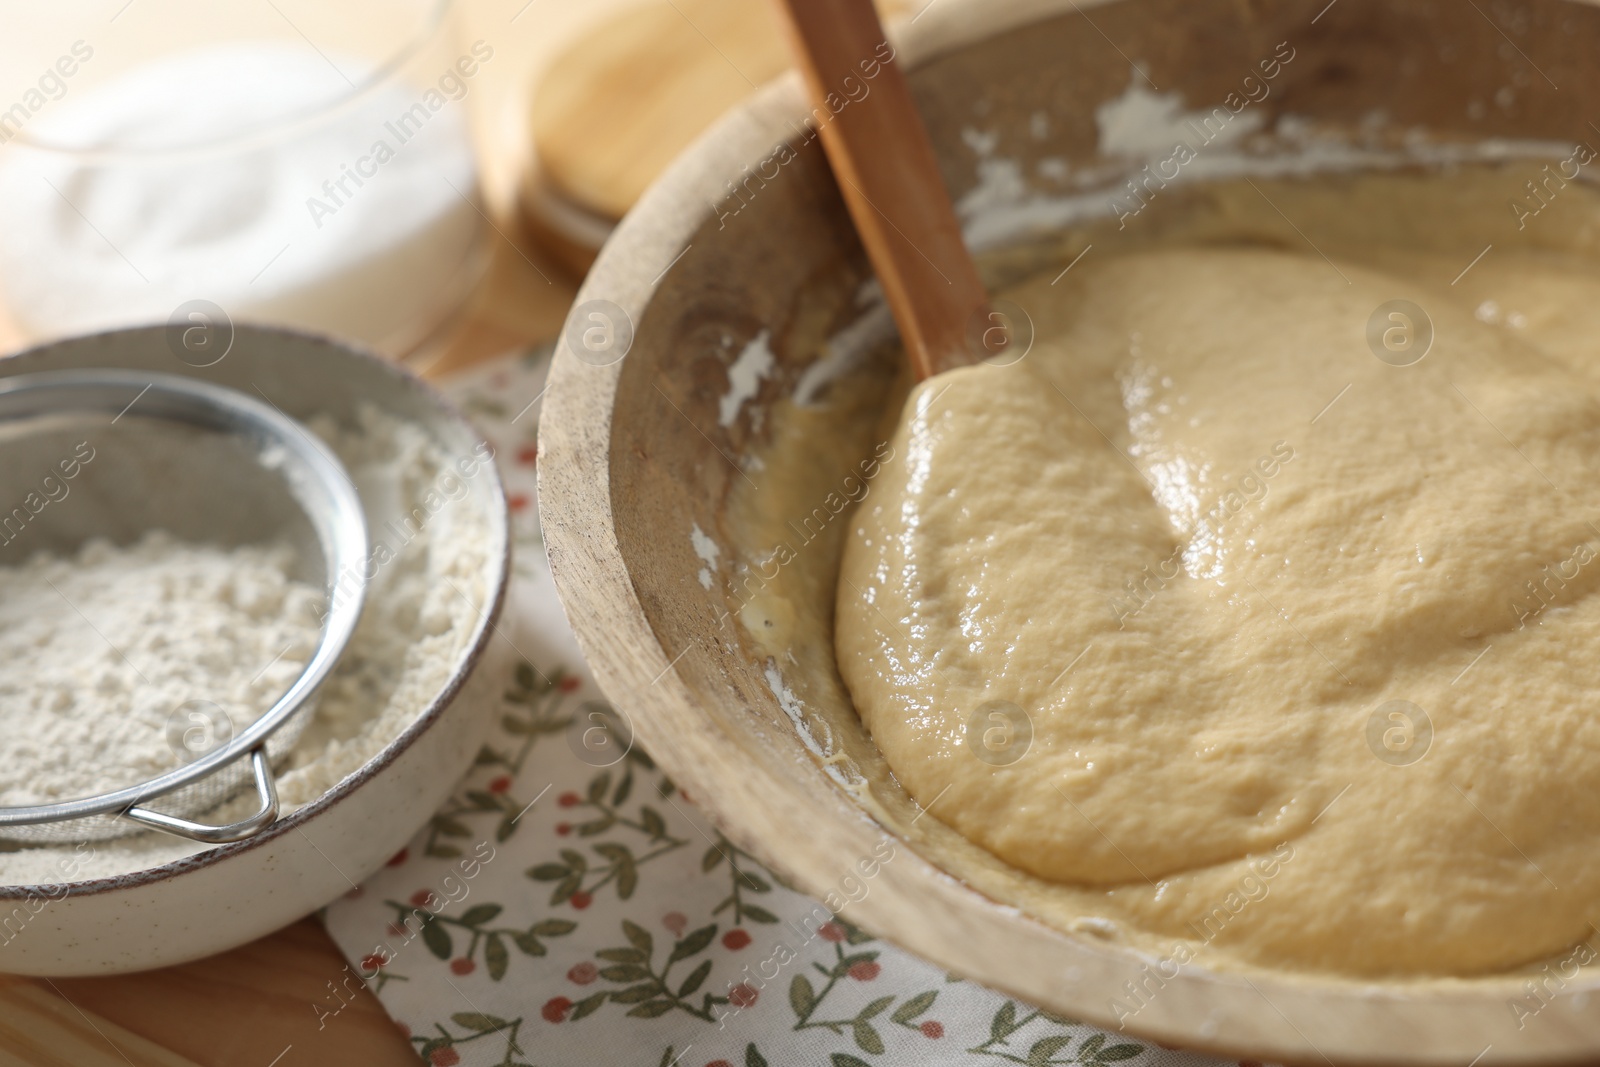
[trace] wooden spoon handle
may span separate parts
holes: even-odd
[[[987,303],[987,294],[965,244],[929,138],[916,110],[910,91],[870,0],[778,0],[799,68],[813,103],[812,122],[817,125],[843,197],[885,293],[918,380],[974,361],[967,337],[973,319]]]

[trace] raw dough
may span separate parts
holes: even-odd
[[[1555,954],[1591,935],[1600,897],[1600,719],[1592,711],[1600,680],[1600,508],[1584,494],[1600,459],[1600,359],[1593,330],[1600,285],[1592,256],[1600,197],[1574,184],[1537,238],[1513,235],[1459,287],[1449,281],[1489,236],[1508,230],[1501,191],[1518,187],[1513,174],[1491,171],[1450,178],[1388,177],[1268,184],[1274,204],[1301,226],[1289,234],[1239,187],[1204,192],[1192,218],[1149,223],[1150,241],[1100,247],[1055,284],[1053,271],[1004,295],[1031,315],[1038,340],[1019,364],[956,370],[913,389],[891,438],[895,456],[857,512],[843,549],[835,623],[838,666],[863,721],[901,784],[937,817],[1028,876],[1070,885],[1089,914],[1256,964],[1362,975],[1462,975],[1498,971]],[[1435,335],[1426,357],[1406,367],[1379,360],[1367,341],[1369,319],[1396,298],[1422,305]],[[991,728],[989,760],[974,753]]]

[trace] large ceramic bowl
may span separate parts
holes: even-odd
[[[203,849],[178,860],[116,876],[52,884],[0,886],[0,971],[38,975],[85,975],[152,968],[218,953],[273,931],[345,894],[398,850],[445,800],[476,754],[488,729],[494,694],[476,691],[504,675],[489,660],[505,653],[489,639],[503,603],[509,572],[508,512],[493,463],[461,480],[467,491],[447,506],[475,510],[489,533],[471,628],[443,686],[422,705],[405,728],[370,759],[312,802],[291,811],[248,840]],[[0,375],[107,366],[191,376],[263,397],[297,420],[327,415],[342,427],[356,426],[357,407],[369,404],[418,428],[452,457],[471,456],[485,442],[464,418],[424,383],[388,362],[305,333],[239,326],[224,359],[198,368],[176,357],[164,327],[120,330],[47,344],[0,361]],[[416,501],[362,498],[372,538],[407,519]]]
[[[1149,976],[1156,957],[1034,919],[976,859],[960,870],[931,861],[934,818],[913,826],[913,808],[880,790],[868,795],[845,771],[877,759],[849,708],[801,708],[787,662],[767,655],[735,621],[740,605],[721,569],[728,553],[726,510],[747,456],[771,445],[753,412],[795,391],[821,349],[793,343],[808,319],[843,325],[868,269],[819,147],[800,127],[808,109],[791,77],[727,116],[655,185],[613,235],[579,295],[575,318],[556,358],[541,428],[541,513],[555,579],[586,654],[612,701],[629,712],[642,741],[731,837],[800,887],[931,962],[1042,1006],[1110,1027],[1129,984],[1152,991],[1126,1029],[1169,1044],[1293,1062],[1480,1063],[1569,1059],[1600,1052],[1600,1019],[1589,1001],[1600,985],[1583,974],[1546,987],[1536,1020],[1512,1010],[1523,980],[1506,978],[1419,985],[1185,969],[1156,985]],[[1286,41],[1295,54],[1254,107],[1265,131],[1286,113],[1352,132],[1424,130],[1461,146],[1496,138],[1589,139],[1600,100],[1600,9],[1568,0],[1465,4],[1437,0],[992,0],[931,3],[898,45],[950,188],[963,209],[993,208],[966,221],[992,239],[1013,224],[1048,221],[1063,169],[1101,166],[1095,108],[1135,91],[1208,109],[1228,99]],[[732,357],[765,329],[776,361],[765,375],[731,374]],[[623,315],[635,334],[624,359],[607,350],[604,317]],[[821,741],[798,725],[820,711],[834,731]]]

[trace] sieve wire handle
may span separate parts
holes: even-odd
[[[260,802],[260,808],[256,813],[243,820],[219,826],[199,823],[135,805],[122,812],[125,817],[172,834],[211,844],[234,842],[252,837],[276,820],[279,803],[264,741],[250,752],[254,783]]]

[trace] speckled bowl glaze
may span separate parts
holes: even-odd
[[[740,606],[726,582],[710,580],[731,488],[747,475],[734,461],[764,445],[759,419],[723,417],[722,402],[736,392],[747,412],[793,394],[822,349],[790,342],[802,320],[847,323],[857,285],[870,274],[818,143],[801,128],[809,108],[791,76],[728,115],[672,167],[618,227],[577,297],[579,309],[622,312],[635,332],[621,360],[577,352],[572,328],[556,354],[541,425],[541,516],[556,582],[587,658],[613,703],[630,713],[641,741],[734,840],[815,897],[937,965],[1066,1015],[1118,1028],[1117,1003],[1139,1005],[1126,1030],[1169,1045],[1293,1063],[1525,1063],[1593,1058],[1600,1050],[1599,982],[1585,972],[1545,986],[1529,1019],[1523,976],[1412,984],[1183,967],[1120,943],[1049,925],[1029,915],[977,856],[956,873],[911,805],[842,782],[839,767],[881,759],[849,708],[822,709],[833,729],[821,742],[804,732],[784,671],[736,622]],[[1600,8],[1578,0],[1519,0],[1497,5],[1410,0],[937,0],[895,41],[954,198],[1003,191],[1024,211],[1065,188],[1056,176],[1117,162],[1101,155],[1095,108],[1132,91],[1182,95],[1184,109],[1224,104],[1284,41],[1296,52],[1253,106],[1264,130],[1290,114],[1359,135],[1375,112],[1400,134],[1417,129],[1472,145],[1494,138],[1589,140],[1600,94]],[[774,360],[754,394],[730,380],[730,358],[766,330]]]
[[[508,514],[501,485],[491,463],[487,476],[462,479],[470,506],[481,509],[494,542],[487,547],[479,616],[444,686],[417,712],[407,727],[368,761],[313,802],[292,811],[249,840],[212,847],[175,862],[110,878],[41,885],[0,886],[0,971],[45,976],[91,975],[154,968],[224,951],[271,932],[347,893],[397,851],[442,803],[470,764],[487,733],[500,661],[511,655],[503,642],[489,639],[504,602],[510,567]],[[225,359],[202,369],[176,358],[164,327],[119,330],[49,343],[0,360],[0,375],[105,366],[187,375],[267,397],[286,414],[303,420],[324,413],[343,425],[354,425],[357,406],[368,403],[426,431],[449,455],[468,455],[485,442],[469,423],[430,387],[393,364],[324,338],[289,331],[239,325]],[[402,503],[363,500],[370,530],[399,515]]]

